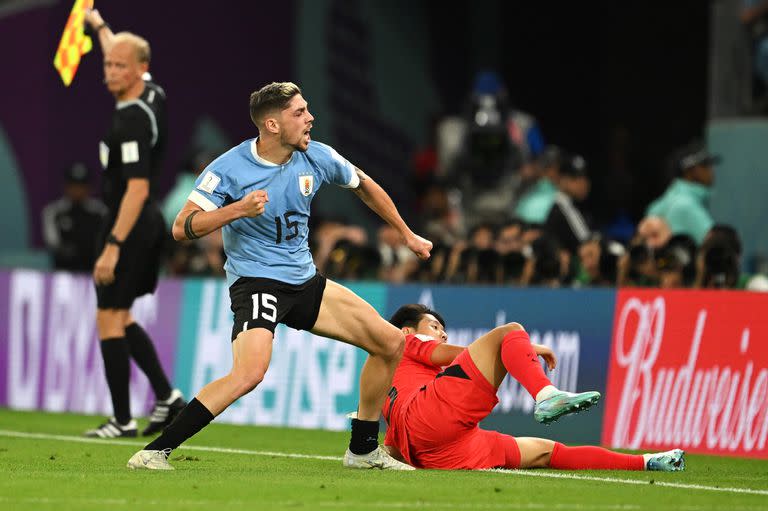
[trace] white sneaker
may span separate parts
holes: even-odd
[[[364,469],[399,470],[416,470],[415,468],[405,463],[399,461],[391,456],[379,446],[368,454],[359,455],[352,453],[348,448],[344,456],[343,466],[347,468]]]
[[[174,470],[174,467],[169,464],[167,460],[168,456],[170,455],[171,449],[166,449],[164,450],[141,450],[135,453],[129,460],[126,466],[131,469],[167,470]]]

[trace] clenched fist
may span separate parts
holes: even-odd
[[[405,242],[406,246],[421,259],[424,260],[429,259],[431,250],[432,250],[433,246],[432,242],[418,235],[414,234],[411,236],[406,237]]]
[[[85,16],[84,18],[85,22],[89,24],[93,29],[95,29],[105,24],[105,22],[98,10],[94,9],[87,9],[85,12]]]
[[[245,217],[256,217],[264,213],[265,205],[269,200],[267,192],[264,190],[256,190],[251,192],[240,200],[240,205]]]

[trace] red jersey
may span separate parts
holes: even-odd
[[[383,415],[388,424],[385,440],[385,445],[406,446],[405,431],[396,427],[395,421],[391,421],[390,417],[404,407],[422,387],[434,379],[442,371],[442,367],[431,363],[432,352],[441,342],[428,336],[416,334],[410,334],[406,336],[404,353],[393,377],[392,388],[382,410]]]
[[[401,398],[411,394],[433,379],[441,372],[443,368],[431,362],[431,356],[434,350],[441,342],[426,335],[414,334],[406,335],[405,347],[402,359],[395,372],[392,383]]]
[[[394,375],[392,389],[382,409],[388,425],[384,444],[396,447],[408,463],[419,468],[466,469],[488,468],[502,466],[517,467],[519,463],[519,451],[513,437],[479,429],[478,423],[487,416],[498,402],[495,389],[477,368],[467,350],[463,351],[440,378],[443,368],[432,363],[431,356],[440,342],[425,336],[408,335],[402,360]]]

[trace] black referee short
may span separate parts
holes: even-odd
[[[254,328],[265,328],[273,333],[278,322],[299,330],[310,330],[314,325],[318,316],[327,279],[317,272],[312,278],[298,286],[267,278],[241,277],[230,287],[231,308],[234,314],[234,322],[232,334],[232,342],[241,332]]]
[[[162,262],[164,247],[168,236],[165,222],[157,205],[150,203],[145,206],[132,230],[120,249],[120,255],[115,271],[115,280],[111,284],[103,286],[96,285],[97,305],[98,309],[129,309],[136,298],[155,291]],[[97,246],[100,254],[107,236],[113,227],[114,217],[106,222],[99,239]]]

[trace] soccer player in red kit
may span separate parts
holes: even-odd
[[[551,422],[566,414],[584,410],[598,401],[601,395],[596,392],[572,393],[558,390],[546,376],[538,359],[542,357],[551,371],[556,365],[556,356],[550,348],[531,343],[528,334],[519,323],[511,323],[495,328],[466,347],[448,345],[444,319],[438,314],[420,303],[402,306],[389,321],[406,334],[405,352],[393,380],[393,386],[382,410],[388,423],[385,444],[393,455],[418,468],[447,469],[522,468],[646,470],[677,471],[685,469],[684,452],[678,449],[661,453],[638,455],[624,454],[593,446],[570,447],[548,439],[523,437],[517,438],[494,431],[480,429],[477,424],[491,413],[498,401],[496,392],[507,373],[516,379],[536,401],[534,416],[539,422]]]

